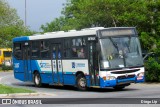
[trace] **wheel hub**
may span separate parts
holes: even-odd
[[[85,87],[86,86],[86,82],[84,78],[81,78],[79,83],[81,87]]]
[[[38,86],[39,82],[39,78],[36,74],[35,81],[35,82]]]

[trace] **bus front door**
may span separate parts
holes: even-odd
[[[25,43],[23,49],[23,64],[24,68],[23,66],[24,70],[24,77],[25,81],[27,81],[31,80],[31,67],[30,64],[31,66],[30,57],[30,51],[29,53],[30,49],[28,45],[28,43]]]
[[[52,50],[51,53],[52,51],[51,56],[52,57],[51,60],[52,58],[51,64],[52,62],[52,67],[53,81],[54,84],[62,84],[63,82],[63,74],[62,61],[62,57],[61,59],[62,55],[61,48],[61,44],[52,44],[51,49]]]
[[[99,86],[99,79],[98,64],[98,55],[96,54],[98,54],[96,50],[96,43],[92,41],[90,42],[89,43],[89,69],[90,73],[89,71],[90,76],[91,86]]]

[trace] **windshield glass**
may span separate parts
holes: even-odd
[[[128,36],[126,37],[109,37],[104,39],[100,39],[101,52],[100,57],[100,65],[101,69],[105,69],[120,68],[128,67],[141,66],[143,65],[143,61],[141,52],[140,45],[139,41],[137,37],[132,37]]]
[[[4,57],[11,57],[11,51],[4,51]]]

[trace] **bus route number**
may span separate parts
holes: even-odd
[[[95,41],[96,39],[96,37],[88,37],[88,41]]]

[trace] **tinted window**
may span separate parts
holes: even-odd
[[[11,57],[11,51],[4,51],[4,57]]]
[[[46,59],[50,58],[49,46],[49,42],[45,41],[41,41],[41,46],[40,44],[41,48],[40,54],[41,52],[41,58],[44,59],[48,58]]]
[[[13,52],[15,57],[18,59],[22,59],[22,47],[21,43],[14,43],[14,52]]]
[[[32,44],[32,58],[39,58],[40,56],[40,44],[39,46],[40,42],[38,41],[33,41]]]
[[[86,56],[85,50],[86,42],[84,38],[74,38],[76,39],[72,39],[72,45],[71,54],[73,58],[85,58]]]
[[[67,58],[70,56],[70,41],[71,40],[67,39],[64,41],[64,57]]]

